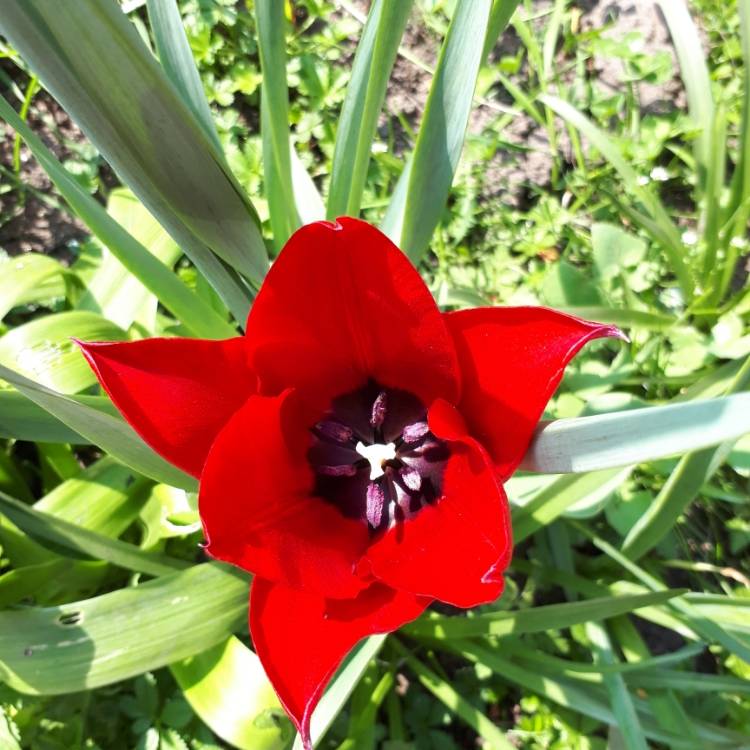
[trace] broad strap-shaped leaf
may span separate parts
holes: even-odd
[[[703,449],[683,456],[653,503],[631,529],[623,543],[623,552],[632,559],[637,559],[653,548],[673,528],[682,512],[697,495],[702,487],[725,460],[731,449],[735,439],[741,435],[730,434],[712,443],[720,443],[716,447]],[[750,432],[747,415],[750,404],[750,393],[736,393],[745,390],[750,384],[750,359],[748,357],[725,392],[737,394],[726,398],[740,400],[736,416],[740,422],[745,421],[743,433]]]
[[[261,282],[268,265],[255,211],[209,139],[115,0],[81,0],[65,5],[38,0],[10,0],[3,7],[0,29],[125,182],[217,288],[238,319],[244,318],[249,296],[218,262],[219,258],[255,283]],[[239,304],[244,295],[245,311]]]
[[[196,483],[194,479],[165,461],[150,449],[123,420],[56,392],[0,365],[0,378],[7,381],[25,396],[56,417],[67,426],[129,467],[160,482],[191,490],[195,489]]]
[[[31,537],[58,549],[110,562],[122,568],[155,576],[169,574],[189,566],[187,562],[145,551],[131,544],[107,537],[98,533],[29,507],[0,491],[0,512]]]
[[[155,333],[159,300],[155,294],[146,288],[140,280],[127,269],[107,247],[103,247],[102,261],[86,286],[86,290],[76,305],[77,309],[96,311],[126,330],[135,322],[148,332]],[[124,188],[115,188],[108,196],[107,213],[168,268],[172,269],[182,254],[181,250],[169,235],[130,191]],[[216,334],[231,327],[227,324],[220,326],[217,319],[215,326]]]
[[[214,336],[233,335],[234,329],[197,295],[190,290],[176,275],[115,221],[95,199],[83,190],[79,183],[65,170],[52,153],[4,99],[0,96],[0,116],[20,134],[32,152],[72,209],[86,224],[89,229],[123,265],[134,276],[162,302],[195,335]]]
[[[62,297],[66,294],[65,278],[70,272],[55,259],[47,256],[34,253],[27,253],[20,257],[10,257],[0,258],[0,320],[15,306],[32,302],[45,302],[56,297]]]
[[[277,697],[256,655],[234,635],[229,639],[201,653],[171,664],[170,669],[190,705],[203,722],[224,740],[240,750],[287,750],[293,727],[284,714]]]
[[[159,60],[166,74],[194,115],[217,151],[221,154],[221,147],[211,113],[185,31],[176,0],[147,0],[147,8]]]
[[[383,223],[384,231],[414,260],[418,260],[425,251],[443,212],[462,150],[477,77],[481,64],[492,0],[458,0],[440,55],[409,167],[405,169],[399,181],[409,180],[406,189],[397,187]]]
[[[48,695],[76,692],[114,683],[198,654],[224,640],[231,634],[242,629],[246,623],[248,582],[246,576],[217,563],[209,563],[161,577],[152,581],[85,600],[48,608],[29,607],[0,613],[0,671],[5,682],[14,689],[24,693]]]
[[[69,394],[80,392],[97,382],[71,338],[80,337],[86,339],[122,341],[128,338],[123,330],[97,313],[85,311],[66,311],[34,319],[11,330],[0,338],[0,364],[34,379],[38,382],[59,392]]]
[[[412,5],[414,0],[400,0],[394,3],[387,0],[375,0],[372,4],[358,45],[336,135],[327,216],[332,220],[341,215],[357,216],[360,209],[378,118],[381,111],[389,78]]]
[[[544,473],[584,472],[633,464],[679,454],[736,439],[750,431],[747,415],[750,408],[750,393],[739,393],[723,398],[675,404],[596,416],[557,420],[540,424],[521,465],[522,469]]]
[[[288,92],[286,77],[286,21],[284,13],[285,4],[276,0],[256,0],[255,8],[261,68],[263,75],[261,87],[261,125],[264,171],[264,182],[276,250],[280,249],[300,224],[295,205],[289,135]]]
[[[87,444],[91,441],[80,435],[53,415],[16,390],[0,389],[0,437],[33,442]],[[113,417],[117,417],[117,411],[109,399],[103,396],[84,396],[70,397],[73,401],[106,413]]]

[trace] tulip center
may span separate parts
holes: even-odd
[[[312,429],[313,440],[307,456],[315,473],[315,491],[317,496],[336,505],[345,516],[357,519],[368,525],[372,533],[383,530],[414,515],[440,497],[445,464],[449,456],[448,444],[432,435],[427,424],[427,409],[416,396],[406,391],[382,387],[372,381],[364,387],[336,398],[322,418]]]

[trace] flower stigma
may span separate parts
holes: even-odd
[[[397,458],[396,447],[394,442],[383,444],[376,443],[371,445],[365,445],[362,441],[358,441],[354,449],[370,463],[370,480],[375,480],[381,477],[385,474],[383,467],[386,462]]]

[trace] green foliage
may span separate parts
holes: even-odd
[[[396,636],[368,638],[346,660],[313,716],[313,734],[321,748],[405,750],[492,748],[733,748],[747,746],[750,733],[750,628],[748,380],[750,300],[746,267],[750,203],[750,1],[660,1],[677,54],[647,47],[642,32],[582,23],[581,3],[429,0],[372,3],[368,19],[347,1],[239,2],[232,0],[148,0],[123,17],[113,1],[83,0],[72,10],[39,0],[9,0],[0,21],[4,35],[0,114],[17,135],[0,191],[13,208],[0,210],[0,226],[37,199],[78,216],[90,234],[55,255],[0,256],[0,680],[0,748],[214,750],[220,747],[290,750],[295,736],[246,639],[247,578],[201,558],[194,480],[160,459],[118,416],[69,339],[184,335],[216,338],[236,335],[272,254],[300,222],[349,212],[383,225],[416,260],[442,308],[498,304],[547,304],[625,329],[627,344],[594,343],[569,369],[524,466],[508,483],[517,549],[502,599],[472,612],[431,611]],[[62,136],[41,105],[53,94],[91,141]],[[36,159],[57,188],[43,191],[24,182],[26,157]],[[644,91],[667,97],[644,108]]]

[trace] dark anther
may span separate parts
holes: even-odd
[[[381,391],[376,398],[373,404],[370,420],[371,427],[376,428],[381,428],[385,419],[387,398],[385,391]]]
[[[385,498],[383,490],[379,483],[375,482],[369,482],[367,489],[366,499],[367,505],[366,512],[368,524],[373,528],[377,528],[380,525],[382,517],[385,502]]]
[[[353,439],[353,432],[351,428],[334,421],[321,421],[314,427],[320,436],[342,444],[347,444]]]
[[[426,436],[429,430],[427,422],[422,421],[405,426],[402,433],[402,439],[404,443],[409,444],[416,443]]]

